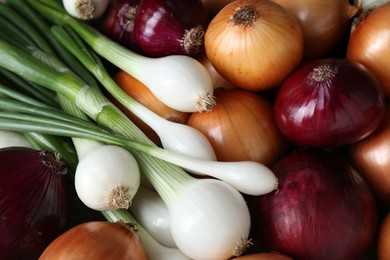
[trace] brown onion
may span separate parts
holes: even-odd
[[[206,53],[211,63],[220,74],[236,86],[248,90],[264,90],[274,88],[280,84],[296,67],[301,62],[303,51],[303,37],[301,29],[298,23],[286,10],[276,3],[269,0],[257,1],[259,0],[237,0],[225,6],[211,21],[206,31],[205,38],[205,47]]]
[[[302,29],[304,38],[304,59],[313,59],[323,56],[331,51],[341,39],[344,34],[347,33],[351,20],[359,11],[359,7],[352,5],[349,0],[293,0],[272,0],[282,6],[297,19]]]
[[[386,113],[382,122],[382,123],[376,131],[368,137],[355,144],[349,146],[349,155],[351,164],[362,174],[371,188],[378,198],[382,205],[386,207],[390,207],[390,105],[386,103]]]
[[[126,93],[136,100],[141,104],[148,108],[155,113],[168,120],[174,122],[181,123],[185,124],[190,116],[190,113],[183,112],[175,110],[167,106],[163,103],[142,83],[126,72],[121,70],[115,74],[114,79],[118,86],[122,88]],[[146,124],[131,112],[116,101],[114,101],[119,108],[154,142],[159,145],[161,145],[161,142],[157,134]]]
[[[70,229],[55,239],[45,250],[39,259],[42,260],[55,260],[81,259],[96,260],[101,259],[107,260],[111,259],[146,260],[147,257],[143,247],[142,242],[134,229],[126,224],[117,222],[92,221],[80,224]]]
[[[280,158],[283,153],[287,150],[288,144],[276,125],[273,114],[273,107],[266,99],[259,95],[251,92],[240,89],[219,89],[215,94],[217,101],[217,106],[212,111],[205,113],[193,113],[189,119],[187,124],[201,131],[209,140],[219,161],[237,161],[250,160],[259,162],[268,165]]]
[[[362,13],[354,22],[349,41],[347,51],[347,58],[362,64],[372,72],[380,82],[386,96],[390,98],[390,75],[389,71],[390,61],[390,11],[390,1],[373,10]]]
[[[390,259],[390,213],[387,213],[382,222],[380,226],[378,238],[378,244],[377,249],[378,259]]]

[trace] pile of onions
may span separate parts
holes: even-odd
[[[313,59],[321,57],[329,53],[339,42],[343,36],[347,33],[351,23],[352,18],[356,16],[360,10],[359,6],[352,5],[349,0],[328,0],[324,1],[320,0],[272,0],[284,7],[299,23],[303,31],[304,43],[304,53],[303,55],[305,59]]]
[[[384,207],[388,209],[390,208],[390,105],[386,104],[386,113],[382,122],[378,129],[368,137],[356,143],[349,146],[349,160],[354,167],[363,175],[377,197],[379,203]]]
[[[66,259],[125,259],[130,260],[134,259],[139,260],[146,260],[147,258],[142,242],[133,227],[121,222],[109,222],[93,221],[80,224],[70,229],[58,237],[48,246],[40,257],[39,260]]]
[[[239,0],[226,5],[210,22],[205,35],[205,51],[211,63],[220,75],[238,87],[248,90],[264,90],[273,88],[277,86],[296,68],[302,59],[303,49],[303,35],[300,27],[297,21],[281,6],[269,0],[260,1],[254,0]]]
[[[375,9],[368,11],[362,13],[359,17],[355,19],[348,44],[347,53],[347,59],[360,63],[370,70],[378,79],[384,92],[386,97],[390,97],[390,74],[388,69],[390,65],[390,48],[388,47],[390,44],[390,29],[389,25],[390,21],[390,2],[388,2]]]
[[[288,143],[277,127],[274,117],[272,104],[262,96],[252,92],[240,89],[216,89],[215,96],[218,101],[217,106],[212,111],[205,113],[193,113],[188,120],[187,124],[199,130],[207,137],[211,144],[219,161],[256,161],[266,165],[270,165],[280,158],[287,151]]]
[[[42,253],[46,246],[62,232],[65,230],[70,214],[70,199],[68,185],[64,175],[67,173],[67,168],[58,154],[45,151],[34,150],[30,148],[14,147],[2,148],[0,151],[0,199],[0,259],[35,259]]]
[[[302,260],[309,259],[321,260],[330,258],[335,260],[358,259],[365,255],[373,244],[377,229],[378,218],[376,204],[372,192],[363,178],[344,160],[338,155],[322,150],[303,150],[293,152],[276,163],[272,168],[279,181],[279,188],[277,192],[252,198],[251,208],[253,228],[255,236],[265,248],[287,254],[293,258]]]
[[[300,146],[328,148],[349,144],[361,140],[371,134],[380,124],[385,111],[385,102],[383,92],[374,76],[357,63],[343,59],[323,59],[313,61],[303,65],[287,78],[279,90],[275,102],[275,119],[282,133],[291,141]]]

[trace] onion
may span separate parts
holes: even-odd
[[[279,188],[277,192],[262,196],[254,197],[251,204],[252,220],[255,236],[266,248],[287,254],[293,258],[302,260],[309,259],[360,259],[368,250],[374,241],[377,228],[377,209],[373,195],[369,187],[362,177],[343,159],[336,155],[326,151],[316,150],[302,150],[291,153],[276,163],[272,168],[279,181]]]
[[[100,31],[111,39],[132,50],[139,51],[136,46],[135,38],[134,33],[134,22],[136,11],[141,0],[114,0],[108,7],[103,17],[99,20],[98,25],[99,31]]]
[[[251,254],[242,256],[237,258],[233,258],[233,259],[238,260],[293,260],[293,259],[285,255],[277,253],[254,253],[256,254]]]
[[[65,259],[129,259],[146,260],[147,258],[141,241],[136,232],[132,227],[120,222],[106,222],[94,221],[80,224],[70,229],[58,237],[48,246],[40,257],[40,260]]]
[[[0,149],[0,216],[0,259],[34,259],[38,257],[49,243],[58,235],[65,230],[70,214],[70,206],[69,208],[70,197],[68,187],[64,175],[68,171],[58,154],[44,151],[34,150],[30,148],[13,147]]]
[[[62,3],[65,9],[69,14],[78,19],[85,20],[90,20],[95,19],[103,15],[103,14],[106,10],[109,4],[110,0],[62,0]]]
[[[390,97],[390,74],[388,70],[390,57],[390,50],[388,47],[390,44],[390,28],[388,25],[390,22],[390,3],[386,3],[371,11],[364,12],[359,17],[354,20],[354,24],[351,32],[346,54],[348,59],[362,64],[376,76],[382,87],[386,97]]]
[[[200,0],[188,0],[184,1],[176,0],[143,0],[138,7],[135,18],[134,34],[137,45],[141,49],[143,54],[150,57],[160,57],[168,55],[179,54],[193,56],[203,50],[205,29],[207,22],[207,14]]]
[[[390,212],[388,212],[385,216],[380,226],[378,237],[378,242],[377,249],[378,259],[390,259]]]
[[[225,78],[238,87],[248,90],[264,90],[273,88],[277,86],[296,68],[302,59],[303,47],[303,36],[298,22],[279,5],[269,0],[260,1],[256,0],[239,0],[226,5],[211,21],[206,31],[205,38],[205,51],[211,63],[221,76]]]
[[[148,108],[155,113],[168,120],[173,122],[185,124],[190,116],[190,113],[182,112],[171,108],[166,105],[159,100],[146,86],[129,74],[121,70],[115,74],[114,79],[117,84],[129,95],[136,100],[141,104]],[[119,102],[115,102],[118,106],[149,138],[157,144],[161,145],[161,141],[156,133],[146,124],[142,120],[127,109],[122,106]]]
[[[348,149],[349,155],[349,160],[354,167],[362,174],[376,195],[380,205],[386,208],[390,208],[390,105],[386,104],[386,113],[382,122],[382,123],[376,131],[368,137],[354,144],[350,145]]]
[[[349,0],[297,0],[293,1],[289,0],[272,0],[284,7],[299,23],[303,31],[304,43],[304,59],[313,59],[318,58],[327,54],[339,43],[343,35],[347,33],[352,19],[359,11],[359,7],[352,5]]]
[[[206,113],[193,113],[188,120],[187,124],[199,130],[207,137],[211,144],[219,161],[256,161],[266,165],[270,165],[280,158],[287,149],[288,143],[279,130],[274,119],[273,110],[271,103],[261,96],[246,90],[238,89],[221,89],[215,92],[215,96],[218,101],[218,105],[211,111]]]
[[[383,117],[385,110],[384,97],[380,87],[375,78],[358,64],[344,59],[324,59],[314,61],[302,66],[285,81],[277,94],[275,102],[275,115],[276,121],[283,134],[291,141],[299,146],[320,147],[334,147],[352,143],[360,140],[371,134],[379,125]]]

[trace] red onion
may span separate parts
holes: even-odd
[[[65,165],[56,153],[34,150],[30,148],[13,147],[0,149],[0,235],[0,259],[36,259],[41,254],[48,244],[58,236],[65,229],[68,219],[70,211],[69,206],[70,201],[68,187],[64,175],[67,169]]]
[[[137,44],[142,51],[144,55],[152,57],[160,57],[168,55],[179,54],[193,56],[203,50],[205,29],[208,21],[206,10],[200,0],[188,0],[184,1],[178,0],[142,0],[138,8],[135,19],[134,33]]]
[[[376,234],[378,221],[377,209],[373,195],[364,179],[343,159],[327,151],[315,150],[304,150],[291,153],[279,161],[271,168],[279,180],[279,188],[277,192],[252,198],[250,209],[252,214],[252,221],[255,236],[261,244],[271,250],[275,250],[300,260],[311,259],[321,260],[326,259],[339,260],[359,259],[367,253],[374,240]]]
[[[111,39],[132,50],[137,52],[138,48],[137,50],[134,34],[134,23],[136,11],[141,0],[115,0],[108,6],[107,10],[102,18],[99,22],[99,30],[105,35]]]
[[[378,82],[373,75],[358,64],[347,60],[334,58],[314,61],[304,65],[287,78],[280,88],[275,101],[275,115],[276,121],[283,134],[291,141],[299,146],[318,147],[333,147],[353,143],[366,137],[378,127],[384,115],[385,109],[384,95]]]

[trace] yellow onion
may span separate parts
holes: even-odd
[[[388,2],[371,11],[364,12],[359,17],[355,19],[348,44],[347,53],[347,58],[362,64],[370,70],[377,78],[381,84],[386,96],[390,98],[390,75],[389,71],[390,63],[390,13],[390,2]]]
[[[274,119],[273,112],[273,108],[270,102],[258,94],[248,91],[240,89],[219,89],[215,94],[217,101],[217,106],[212,111],[205,113],[193,113],[189,119],[187,124],[201,131],[209,140],[214,149],[218,161],[246,161],[244,160],[256,161],[266,165],[270,165],[282,156],[287,149],[288,143],[279,130]]]
[[[107,260],[112,259],[135,260],[146,260],[147,258],[142,242],[132,226],[119,222],[92,221],[83,223],[73,227],[55,239],[45,250],[38,260],[67,259],[80,259],[97,260],[102,259]]]
[[[280,84],[296,67],[301,62],[303,51],[303,35],[300,27],[297,21],[281,6],[269,0],[237,0],[225,6],[211,21],[206,31],[205,38],[205,51],[211,63],[220,74],[236,86],[248,90],[265,90],[274,88]]]
[[[366,138],[356,143],[349,146],[349,155],[351,164],[361,173],[377,197],[381,205],[386,208],[390,208],[390,105],[387,103],[386,112],[382,123],[376,131]]]
[[[293,0],[272,0],[282,6],[291,14],[296,18],[302,28],[304,40],[304,59],[312,59],[321,57],[330,52],[347,32],[352,19],[359,12],[360,8],[351,4],[348,0]]]

